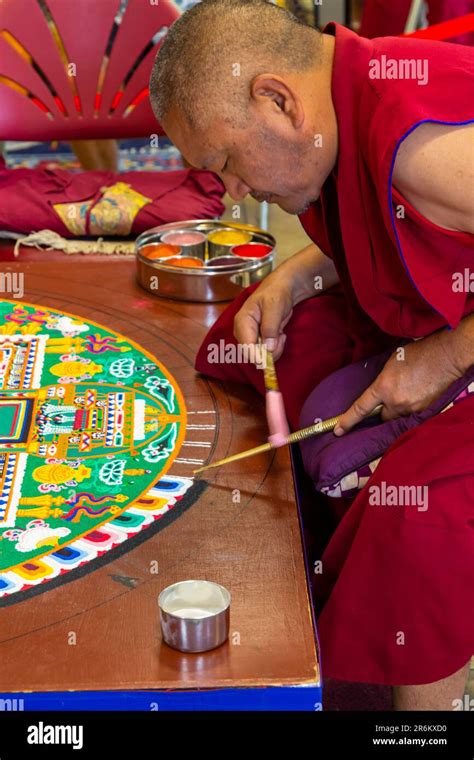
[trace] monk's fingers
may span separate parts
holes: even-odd
[[[347,432],[369,415],[382,400],[375,384],[368,387],[364,392],[351,406],[347,411],[340,416],[338,424],[334,430],[335,435],[340,436]]]
[[[283,353],[285,345],[287,339],[287,335],[283,331],[285,327],[291,319],[294,310],[291,310],[287,317],[281,322],[280,329],[280,333],[276,339],[276,344],[273,344],[270,340],[270,348],[268,348],[268,338],[265,343],[267,350],[271,350],[274,361],[276,361],[280,358]],[[272,345],[276,346],[272,349],[271,347]]]
[[[236,315],[234,319],[234,336],[238,343],[246,345],[253,345],[257,343],[258,337],[260,330],[260,324],[262,315],[258,301],[248,299]]]
[[[293,309],[291,309],[289,313],[287,315],[282,321],[280,327],[280,331],[283,331],[286,326],[292,317],[293,315]]]
[[[255,346],[255,352],[257,360],[256,363],[258,368],[263,369],[267,368],[267,357],[268,353],[271,353],[273,361],[277,361],[281,356],[283,352],[287,337],[286,334],[282,333],[277,338],[274,344],[275,348],[270,352],[267,346],[264,342]]]
[[[274,352],[283,350],[283,344],[281,339],[283,327],[287,322],[289,318],[285,305],[280,301],[271,299],[267,299],[263,308],[260,326],[260,332],[262,340],[268,350],[274,353],[274,358],[278,358]]]
[[[274,361],[278,360],[281,356],[283,352],[287,338],[286,334],[282,333],[282,334],[278,336],[277,341],[276,348],[272,352],[272,354]]]
[[[274,360],[279,359],[283,352],[287,336],[282,332],[285,326],[291,318],[292,314],[291,306],[285,298],[281,299],[255,294],[248,299],[236,315],[234,319],[234,335],[238,343],[255,346],[256,362],[259,366],[265,364],[265,351],[271,351]],[[263,345],[260,349],[257,344],[260,336],[262,340]]]
[[[401,406],[392,404],[388,401],[385,401],[381,414],[382,420],[387,421],[399,418],[409,413]]]

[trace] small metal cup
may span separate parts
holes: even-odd
[[[173,584],[162,591],[158,599],[163,640],[171,647],[180,651],[194,653],[207,651],[218,647],[228,639],[229,631],[231,594],[222,586],[212,582],[200,580],[188,580]]]
[[[181,269],[193,270],[197,268],[203,268],[204,266],[202,259],[196,256],[190,256],[184,253],[181,255],[175,256],[164,259],[159,262],[166,266],[173,267]],[[189,261],[193,262],[197,262],[197,265],[193,265],[189,266]],[[184,259],[187,266],[180,262],[184,261]]]
[[[252,234],[244,230],[237,229],[230,227],[224,227],[222,228],[216,229],[209,232],[207,237],[208,249],[208,255],[210,259],[219,256],[228,255],[232,247],[240,244],[249,243],[252,239]],[[236,243],[235,241],[226,243],[214,242],[213,237],[215,235],[222,232],[231,233],[234,235],[240,235],[242,239],[240,243]]]
[[[255,241],[250,241],[252,242],[233,246],[230,250],[230,254],[238,257],[242,260],[267,262],[273,255],[273,247],[268,244]],[[254,255],[248,255],[260,251],[264,248],[267,252]],[[242,249],[245,249],[246,256],[242,255]]]
[[[163,234],[161,239],[163,243],[166,243],[180,246],[184,255],[199,258],[204,261],[205,260],[206,246],[206,235],[203,233],[196,230],[180,229],[176,229]],[[196,243],[184,243],[179,239],[187,234],[191,231],[196,238]]]
[[[244,268],[242,261],[242,259],[237,256],[231,255],[226,255],[224,256],[220,256],[209,259],[206,263],[207,269],[225,267],[225,268],[230,267],[237,270],[240,270]]]

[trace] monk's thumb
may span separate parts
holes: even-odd
[[[275,351],[279,345],[279,339],[281,335],[283,319],[282,309],[276,304],[266,307],[263,312],[260,327],[260,332],[262,340],[269,351]]]

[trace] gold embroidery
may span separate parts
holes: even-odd
[[[73,235],[77,236],[86,234],[86,215],[93,201],[81,201],[83,202],[53,204],[53,208],[60,217],[66,227]]]
[[[140,209],[153,200],[135,190],[127,183],[119,182],[111,186],[103,188],[103,194],[99,201],[93,207],[90,214],[90,222],[88,234],[127,235],[131,232],[133,222]],[[86,234],[86,215],[93,201],[82,201],[84,202],[54,204],[54,208],[70,232],[75,235]]]

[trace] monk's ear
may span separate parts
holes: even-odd
[[[277,108],[289,118],[295,128],[300,127],[304,120],[304,112],[302,102],[292,87],[280,77],[270,74],[259,74],[250,82],[250,96],[255,106],[265,108],[270,104]]]

